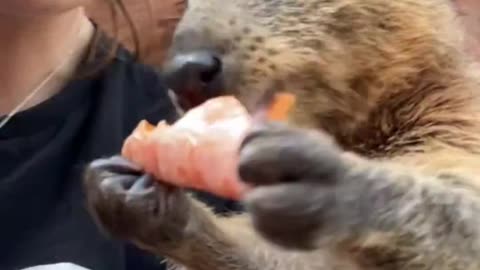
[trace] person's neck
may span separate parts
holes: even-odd
[[[0,116],[8,114],[20,103],[53,71],[60,68],[51,78],[21,110],[26,109],[44,101],[59,91],[66,83],[80,61],[90,42],[90,38],[93,34],[93,27],[83,13],[83,10],[79,8],[58,16],[35,18],[14,18],[6,16],[0,17],[0,39],[4,41],[0,43],[0,89]]]

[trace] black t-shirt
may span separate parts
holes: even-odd
[[[0,270],[8,270],[59,262],[70,262],[94,270],[141,270],[164,269],[159,259],[141,252],[128,244],[109,239],[100,232],[86,211],[80,178],[86,164],[94,159],[119,153],[123,141],[141,119],[147,119],[153,123],[163,119],[174,120],[177,115],[159,76],[151,69],[134,61],[124,50],[120,50],[108,66],[93,77],[74,80],[59,94],[40,104],[13,117],[0,131]],[[230,203],[213,197],[203,196],[207,201],[220,210],[235,207]]]

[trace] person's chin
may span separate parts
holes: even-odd
[[[83,7],[88,4],[91,0],[20,0],[2,0],[0,3],[0,14],[18,17],[38,18],[42,17],[47,16],[59,15],[74,9]]]

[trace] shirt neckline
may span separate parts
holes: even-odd
[[[63,119],[68,116],[70,112],[79,106],[84,104],[86,100],[90,95],[94,87],[94,83],[96,79],[102,77],[104,71],[112,63],[108,63],[107,66],[100,70],[93,69],[102,63],[112,47],[112,41],[94,24],[95,32],[93,40],[98,40],[98,43],[92,42],[86,55],[90,55],[90,50],[95,49],[96,53],[92,59],[84,59],[76,73],[88,72],[92,69],[97,73],[81,78],[74,78],[67,82],[61,91],[44,101],[26,110],[21,111],[14,115],[4,127],[0,128],[0,140],[13,138],[27,135],[38,132],[59,123]],[[111,61],[122,59],[122,49],[116,51]],[[0,116],[0,121],[7,116]]]

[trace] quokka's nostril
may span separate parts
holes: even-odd
[[[220,59],[216,57],[213,57],[212,59],[212,63],[207,69],[202,72],[200,72],[200,80],[204,83],[209,83],[215,79],[220,73],[222,69],[222,64]]]
[[[193,51],[195,52],[183,53],[174,55],[165,65],[162,71],[164,77],[169,87],[180,95],[181,95],[184,90],[202,92],[204,87],[208,86],[212,82],[221,75],[222,69],[222,64],[221,59],[211,52],[207,51]]]

